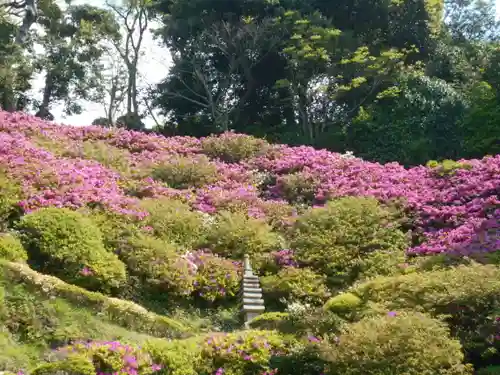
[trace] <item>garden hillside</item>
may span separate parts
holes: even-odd
[[[339,154],[313,148],[271,144],[261,139],[230,132],[203,138],[161,136],[119,129],[59,126],[22,113],[0,113],[0,371],[38,375],[60,374],[83,375],[199,375],[438,375],[500,374],[500,154],[477,159],[429,161],[426,166],[406,168],[396,163],[381,164],[365,161],[351,154]],[[247,253],[262,286],[267,311],[251,321],[249,329],[243,329],[239,292],[242,278],[242,259]]]

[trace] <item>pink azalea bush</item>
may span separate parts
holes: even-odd
[[[51,370],[55,372],[62,371],[73,373],[77,372],[82,374],[82,370],[88,370],[89,374],[104,375],[122,374],[125,375],[150,375],[162,369],[160,365],[154,363],[149,355],[144,351],[139,348],[116,341],[103,342],[97,341],[80,342],[57,349],[54,356],[60,360],[49,364],[42,365],[35,369],[34,374],[41,373],[46,373]]]
[[[136,207],[138,197],[181,197],[195,209],[211,214],[223,210],[238,211],[257,218],[269,219],[269,203],[275,201],[286,207],[285,198],[322,206],[327,200],[345,196],[371,196],[384,203],[396,199],[404,202],[405,208],[414,214],[413,231],[421,240],[407,250],[409,254],[431,254],[444,253],[466,254],[499,251],[500,203],[500,155],[474,160],[462,161],[468,168],[455,168],[444,175],[431,166],[420,166],[407,169],[396,163],[380,164],[305,146],[298,147],[276,146],[259,148],[260,142],[255,142],[247,150],[241,136],[232,134],[200,140],[190,137],[165,137],[123,130],[106,129],[99,127],[63,127],[45,122],[25,114],[0,112],[0,163],[7,168],[10,177],[22,183],[24,198],[18,204],[26,211],[48,206],[76,208],[96,204],[123,214],[142,216],[146,214]],[[151,168],[174,157],[196,158],[204,153],[214,158],[212,162],[217,169],[217,180],[197,189],[173,189],[147,175]],[[126,151],[130,168],[135,171],[129,176],[121,175],[97,162],[79,157],[61,156],[36,146],[36,139],[50,140],[51,144],[68,149],[77,149],[84,142],[98,142]],[[283,214],[282,218],[273,217],[273,222],[285,224],[293,220],[293,215]]]

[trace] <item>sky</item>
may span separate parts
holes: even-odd
[[[158,41],[154,40],[151,33],[148,30],[144,40],[144,48],[145,56],[139,61],[140,85],[153,85],[159,82],[166,77],[172,62],[170,54],[166,48],[159,45]],[[84,111],[79,115],[68,116],[63,113],[63,109],[61,105],[53,107],[51,111],[55,117],[55,122],[68,125],[77,126],[81,126],[90,125],[93,119],[104,116],[104,110],[101,104],[85,102],[81,101],[84,106]],[[43,76],[38,76],[34,83],[32,92],[37,94],[40,98],[43,87]],[[95,6],[102,6],[105,0],[76,0],[73,4],[87,4]],[[149,127],[154,125],[153,119],[145,119],[146,126]],[[500,18],[500,0],[496,0],[497,10],[497,17]]]
[[[159,45],[159,41],[154,40],[151,33],[147,31],[144,37],[143,46],[144,56],[139,60],[138,71],[140,72],[139,83],[139,87],[144,87],[147,85],[154,85],[164,79],[167,75],[172,62],[170,54],[166,48]],[[77,126],[81,126],[90,125],[95,118],[101,117],[105,117],[104,107],[100,104],[82,101],[84,109],[82,114],[68,116],[64,114],[62,105],[56,105],[51,108],[51,112],[55,118],[54,122],[68,125]],[[31,92],[41,99],[42,95],[44,76],[40,75],[35,80]],[[105,0],[73,0],[74,5],[88,4],[94,6],[102,6]],[[153,126],[155,122],[151,119],[146,119],[145,122],[147,127]]]

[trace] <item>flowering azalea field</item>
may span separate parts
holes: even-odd
[[[79,374],[242,374],[500,374],[500,155],[486,156],[481,160],[437,161],[408,169],[396,163],[380,164],[313,148],[276,145],[245,135],[230,133],[205,138],[171,137],[100,127],[70,127],[51,124],[25,114],[0,112],[0,263],[1,273],[0,346],[0,370],[38,374],[61,372]],[[249,255],[260,278],[268,311],[252,321],[250,330],[242,330],[238,299],[244,253]]]

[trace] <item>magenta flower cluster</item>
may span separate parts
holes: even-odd
[[[299,266],[295,259],[295,256],[293,250],[289,249],[281,249],[283,250],[272,252],[271,255],[275,263],[279,266],[284,267],[297,267]]]
[[[346,158],[339,154],[304,146],[299,147],[277,146],[269,148],[264,154],[235,163],[212,160],[218,171],[218,179],[215,183],[195,189],[176,190],[148,177],[148,172],[155,164],[166,161],[174,155],[194,156],[203,153],[202,141],[191,137],[174,137],[168,138],[131,131],[106,129],[99,127],[61,127],[24,114],[0,112],[0,164],[6,167],[10,176],[21,183],[25,197],[19,204],[27,211],[46,206],[78,208],[87,205],[101,205],[107,209],[126,214],[141,216],[146,214],[136,208],[137,198],[132,197],[125,187],[133,186],[137,196],[174,196],[182,198],[196,209],[210,214],[222,210],[246,210],[250,216],[269,219],[278,212],[283,216],[271,219],[284,224],[293,222],[293,215],[275,209],[288,205],[282,200],[288,198],[289,184],[297,181],[308,186],[293,191],[297,195],[303,191],[314,198],[312,204],[320,206],[328,200],[344,196],[372,196],[383,202],[399,200],[414,217],[413,228],[423,241],[407,251],[412,254],[433,254],[445,252],[460,254],[490,252],[500,250],[500,155],[465,161],[471,168],[455,170],[451,175],[439,176],[430,167],[420,166],[408,169],[396,163],[381,164],[369,162],[356,158]],[[100,142],[123,151],[133,173],[124,176],[94,161],[82,159],[81,155],[61,157],[37,146],[36,140],[42,138],[69,150],[78,150],[84,142]]]

